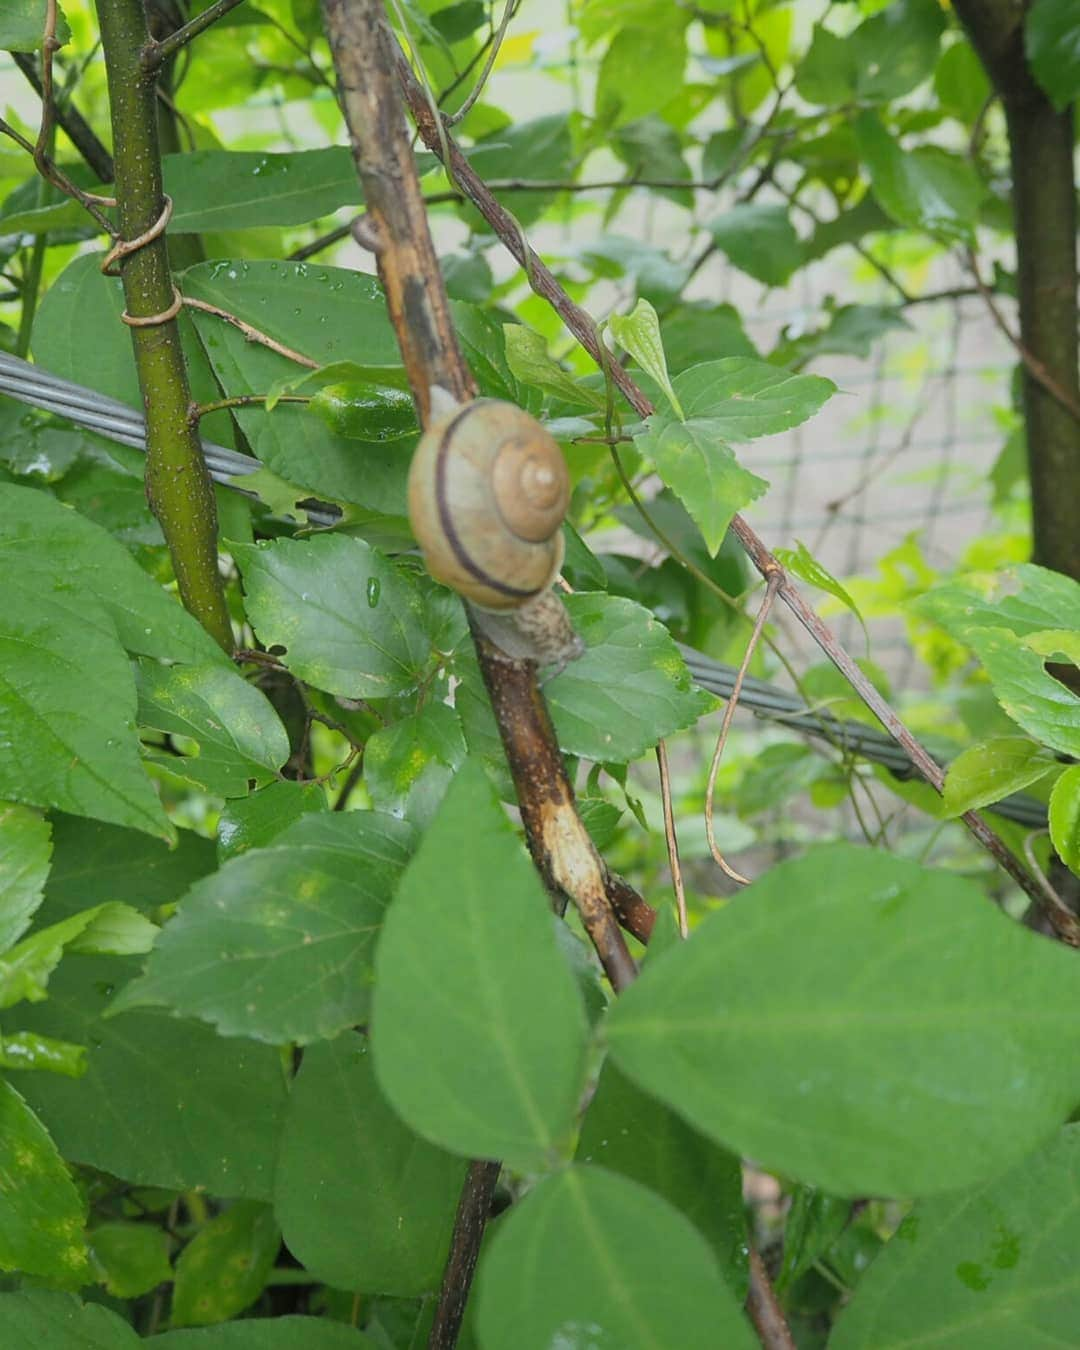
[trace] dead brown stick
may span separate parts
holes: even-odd
[[[496,199],[445,130],[438,127],[426,97],[400,47],[396,50],[397,75],[425,146],[441,159],[448,150],[450,176],[525,270],[532,289],[552,305],[568,329],[602,369],[607,369],[613,382],[640,416],[648,417],[654,410],[649,399],[619,362],[606,362],[599,346],[596,327],[590,316],[573,302],[541,258],[531,250],[516,222]],[[879,693],[792,582],[790,577],[744,518],[736,514],[730,527],[759,573],[765,578],[779,572],[777,595],[895,740],[902,746],[926,781],[940,793],[944,783],[944,773]],[[1048,900],[1042,888],[1001,839],[975,811],[960,817],[974,836],[1031,899],[1046,909]],[[1080,947],[1080,921],[1070,921],[1050,908],[1049,915],[1058,936],[1071,945]]]
[[[339,78],[342,102],[367,205],[365,239],[374,246],[379,275],[422,423],[429,420],[429,389],[436,383],[463,400],[475,395],[476,385],[458,344],[432,240],[394,74],[396,46],[380,0],[346,4],[341,0],[323,0],[325,24]],[[618,989],[634,977],[634,967],[607,900],[604,868],[579,818],[533,664],[509,661],[488,643],[477,641],[477,652],[515,782],[529,846],[550,888],[573,899],[612,983]]]
[[[796,1346],[761,1257],[755,1248],[751,1248],[749,1254],[749,1271],[750,1281],[746,1307],[765,1350],[796,1350]]]
[[[324,23],[338,77],[340,98],[367,207],[364,242],[373,248],[381,282],[422,425],[430,421],[432,385],[439,385],[463,401],[475,395],[476,385],[458,344],[430,232],[394,73],[398,48],[387,23],[382,0],[323,0]],[[477,636],[475,648],[515,783],[529,847],[550,889],[571,897],[615,990],[622,989],[637,973],[607,898],[607,873],[576,811],[573,794],[532,662],[510,661]],[[456,1340],[489,1207],[492,1163],[473,1162],[456,1220],[436,1321],[429,1344],[442,1350]]]
[[[459,1334],[483,1235],[501,1168],[498,1162],[479,1160],[470,1163],[456,1211],[451,1250],[444,1270],[435,1317],[428,1339],[429,1350],[453,1350]]]

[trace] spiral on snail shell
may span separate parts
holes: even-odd
[[[564,547],[561,529],[570,494],[569,475],[559,446],[537,420],[511,403],[483,398],[460,405],[439,389],[431,404],[436,413],[417,446],[410,469],[408,495],[410,521],[430,574],[484,609],[502,611],[518,609],[549,589],[562,567]]]

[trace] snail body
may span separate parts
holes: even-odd
[[[533,417],[511,403],[483,398],[461,404],[436,386],[431,390],[432,418],[415,451],[409,475],[408,497],[410,521],[430,574],[458,592],[476,608],[478,625],[510,658],[565,663],[584,650],[559,599],[549,591],[564,561],[562,526],[571,490],[565,462],[556,442]]]

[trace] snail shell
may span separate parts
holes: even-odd
[[[450,400],[441,389],[431,403],[436,414],[417,446],[410,469],[408,495],[410,521],[430,573],[480,607],[503,611],[519,608],[549,588],[562,566],[564,548],[561,527],[570,497],[569,475],[558,444],[535,419],[513,404],[485,398],[446,407]]]

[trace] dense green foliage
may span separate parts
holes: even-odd
[[[770,486],[738,458],[744,444],[808,423],[836,391],[814,362],[866,355],[902,325],[940,259],[1008,243],[1008,161],[1002,117],[973,48],[939,0],[567,0],[526,0],[506,30],[493,82],[452,131],[574,297],[587,304],[657,409],[643,421],[620,400],[517,271],[488,227],[427,153],[417,153],[460,340],[481,390],[540,415],[564,447],[575,486],[567,544],[568,609],[588,652],[544,686],[596,845],[660,912],[639,981],[615,1001],[575,919],[557,922],[506,806],[513,794],[459,599],[424,574],[405,517],[405,477],[418,432],[382,290],[332,232],[362,204],[315,0],[246,0],[182,50],[160,113],[175,273],[190,386],[206,440],[259,458],[262,469],[217,490],[221,568],[239,650],[230,658],[176,600],[173,562],[143,493],[144,453],[0,396],[0,1341],[47,1350],[124,1350],[151,1336],[165,1350],[405,1350],[426,1343],[468,1158],[505,1163],[460,1343],[480,1348],[749,1346],[747,1249],[763,1248],[799,1346],[859,1350],[931,1342],[967,1350],[1074,1343],[1080,1318],[1077,1106],[1080,1102],[1080,980],[1073,951],[1019,922],[1027,901],[954,818],[1025,789],[1048,807],[1048,833],[988,817],[1023,866],[1080,865],[1080,699],[1061,670],[1080,665],[1080,582],[1029,564],[1021,418],[1002,388],[994,522],[954,574],[935,570],[912,533],[874,575],[834,578],[796,538],[767,541],[830,616],[854,611],[868,638],[870,676],[901,706],[873,659],[875,619],[901,619],[932,687],[913,712],[951,766],[943,798],[785,730],[730,746],[718,780],[716,830],[730,853],[779,836],[798,853],[725,901],[698,834],[715,699],[694,684],[676,642],[737,663],[760,595],[728,526]],[[80,205],[37,176],[26,150],[0,135],[0,348],[134,409],[143,407],[119,279],[101,272],[101,234]],[[685,295],[712,254],[763,288],[782,287],[823,257],[893,288],[887,304],[857,287],[761,351],[733,305]],[[496,0],[403,0],[391,7],[448,113],[463,107],[504,14]],[[73,106],[108,143],[109,111],[94,6],[72,0],[58,29],[56,159],[80,186],[96,182],[65,132]],[[1068,0],[1035,0],[1026,19],[1026,48],[1037,80],[1060,109],[1080,93],[1080,15]],[[666,738],[690,882],[690,939],[678,939],[651,753]],[[0,5],[0,50],[40,52],[46,0]],[[873,721],[825,664],[797,670],[807,701]],[[1,68],[10,129],[34,141],[37,103],[14,66]],[[755,1215],[742,1200],[743,1161],[777,1179],[775,1213]],[[688,248],[668,251],[639,230],[644,211],[675,222]],[[781,675],[785,634],[771,625],[752,672]],[[546,113],[515,105],[514,77],[542,73]],[[893,849],[884,815],[906,800],[922,815]],[[985,271],[1004,304],[1013,289],[1007,252]],[[332,529],[310,529],[312,501],[341,511]],[[157,23],[207,8],[147,3]],[[850,801],[867,835],[851,843],[839,807]]]

